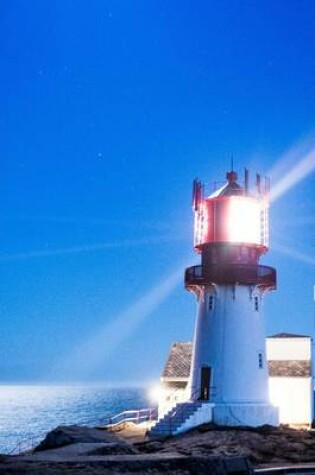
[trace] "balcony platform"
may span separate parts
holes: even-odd
[[[212,264],[206,267],[201,265],[186,268],[185,273],[185,288],[188,290],[193,290],[197,286],[201,286],[215,284],[232,284],[255,285],[271,290],[276,290],[276,270],[272,267],[260,265],[252,265],[234,264]]]

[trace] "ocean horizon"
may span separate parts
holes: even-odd
[[[147,408],[155,406],[150,399],[148,386],[134,384],[130,386],[116,384],[92,383],[64,385],[58,384],[26,384],[22,383],[12,384],[2,383],[0,387],[0,453],[6,454],[21,450],[26,450],[45,437],[46,433],[59,425],[82,425],[93,426],[101,424],[109,417],[126,410]]]

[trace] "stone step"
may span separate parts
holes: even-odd
[[[202,406],[202,402],[195,402],[179,403],[174,407],[161,419],[152,427],[149,433],[149,436],[162,436],[173,435],[177,430],[184,423]]]

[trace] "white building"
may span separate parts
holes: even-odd
[[[279,408],[279,423],[284,424],[310,426],[313,420],[313,406],[312,353],[312,339],[308,336],[281,333],[266,338],[266,348],[269,378],[269,393],[271,402]],[[166,413],[179,402],[187,401],[190,395],[187,387],[189,379],[192,351],[192,342],[176,342],[172,346],[165,366],[161,376],[161,389],[159,403],[159,417]]]
[[[313,398],[314,390],[312,371],[312,339],[308,336],[280,333],[266,339],[266,349],[269,372],[269,389],[270,399],[273,404],[279,407],[279,417],[280,423],[293,425],[297,424],[310,425],[314,418],[313,408],[314,404]]]

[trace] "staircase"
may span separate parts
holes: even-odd
[[[150,430],[148,434],[149,438],[158,437],[165,437],[174,435],[179,432],[180,427],[194,414],[202,407],[202,401],[187,401],[189,402],[178,403],[159,420],[157,422]]]

